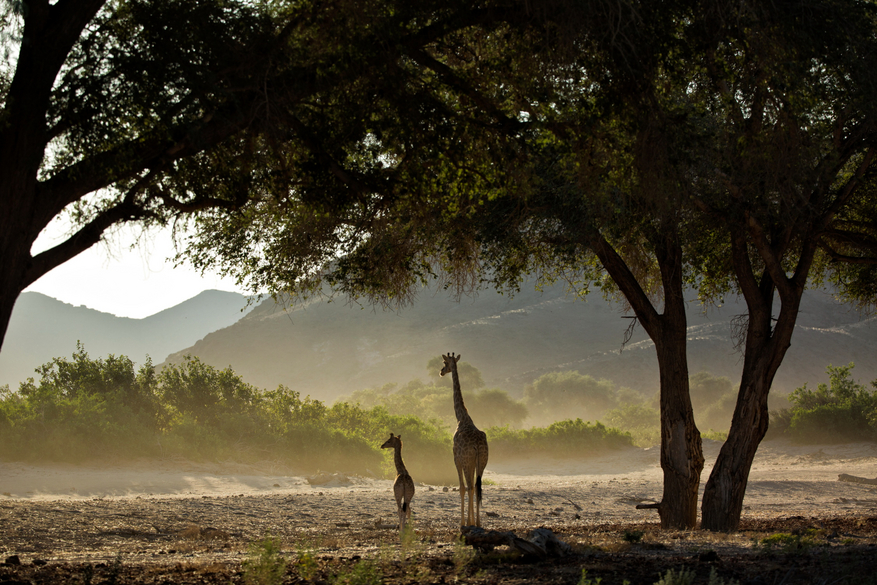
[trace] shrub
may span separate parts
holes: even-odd
[[[155,437],[164,418],[163,409],[155,393],[156,388],[150,359],[139,371],[135,371],[133,362],[125,356],[110,356],[105,359],[91,360],[80,343],[71,360],[56,358],[36,370],[40,376],[39,384],[30,379],[21,384],[17,393],[5,392],[1,395],[0,453],[7,457],[76,461],[97,456],[112,456],[134,451],[149,455],[156,451]]]
[[[554,457],[580,457],[602,452],[608,449],[614,449],[632,446],[632,440],[629,434],[613,428],[607,428],[601,423],[584,422],[580,419],[556,422],[544,428],[534,428],[523,430],[511,430],[506,427],[494,427],[487,430],[491,456],[499,459],[520,456],[529,456],[546,455]]]
[[[0,387],[0,455],[6,459],[85,461],[116,457],[173,456],[199,460],[268,461],[286,464],[301,471],[325,470],[380,474],[391,478],[395,473],[390,452],[379,447],[391,431],[404,437],[406,464],[415,480],[430,483],[452,483],[457,477],[453,464],[451,427],[439,420],[392,412],[385,406],[364,407],[342,402],[330,407],[283,386],[265,392],[246,383],[230,368],[219,370],[192,357],[156,373],[149,359],[138,371],[126,356],[91,359],[80,344],[71,359],[57,358],[39,368],[40,380],[21,383],[18,393]],[[491,457],[545,454],[577,457],[607,448],[630,445],[630,434],[576,419],[524,431],[511,430],[508,425],[490,427]],[[501,391],[486,390],[469,399],[473,410],[480,407],[493,413],[523,409]],[[410,397],[447,396],[446,411],[454,416],[448,389],[411,384],[408,388]]]
[[[280,553],[280,542],[269,535],[264,538],[251,544],[249,548],[249,558],[242,563],[244,582],[248,585],[278,585],[282,583],[287,567],[287,563]]]
[[[829,384],[819,384],[816,390],[809,389],[806,385],[795,390],[787,397],[792,406],[785,412],[774,413],[774,422],[781,426],[786,426],[785,433],[796,441],[808,443],[826,442],[834,443],[877,439],[877,394],[851,379],[851,371],[855,364],[851,363],[845,366],[836,367],[829,365],[826,370],[829,376]],[[877,380],[871,384],[877,389]]]
[[[629,403],[609,411],[604,417],[609,425],[629,433],[634,444],[641,447],[649,447],[660,443],[660,414],[658,410],[641,403]]]
[[[717,377],[705,372],[700,372],[689,378],[691,400],[697,426],[701,429],[729,429],[736,404],[737,392],[728,377]]]

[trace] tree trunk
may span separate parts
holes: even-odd
[[[660,376],[661,448],[660,460],[664,476],[662,501],[657,506],[663,529],[691,529],[696,527],[699,483],[704,461],[700,434],[695,424],[690,398],[687,359],[687,323],[682,276],[682,252],[677,233],[673,228],[665,230],[664,237],[655,243],[655,253],[661,274],[664,302],[663,313],[658,313],[627,265],[614,248],[602,236],[594,238],[589,242],[602,264],[625,296],[656,347]]]
[[[676,338],[656,341],[660,373],[661,448],[660,459],[663,472],[663,496],[658,508],[662,529],[691,529],[696,527],[700,475],[704,464],[701,436],[695,424],[690,398],[685,338],[686,332],[686,321],[680,323],[664,323],[664,337]],[[681,332],[682,342],[678,341]]]
[[[770,382],[763,375],[749,377],[750,381],[742,383],[728,437],[721,449],[706,485],[703,499],[701,528],[708,530],[726,532],[735,531],[739,525],[745,492],[752,463],[758,447],[768,429],[769,415],[767,404]]]
[[[26,271],[26,263],[31,258],[29,254],[24,255],[20,252],[23,245],[20,227],[15,227],[7,216],[0,221],[0,232],[5,232],[0,239],[0,278],[0,350],[2,350],[3,344],[15,303],[22,290],[27,286],[23,284],[23,275]]]
[[[803,285],[784,286],[785,294],[780,295],[781,303],[780,314],[774,326],[772,316],[775,287],[771,279],[765,272],[757,286],[744,287],[749,316],[740,389],[728,437],[721,449],[706,485],[703,498],[701,527],[708,530],[726,532],[736,530],[739,525],[750,469],[759,445],[766,433],[769,425],[768,396],[773,380],[790,344],[803,292]]]

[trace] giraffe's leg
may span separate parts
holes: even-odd
[[[480,504],[481,498],[477,496],[480,494],[480,484],[481,478],[477,476],[476,481],[475,489],[472,494],[475,495],[475,524],[477,527],[481,527],[480,518]]]
[[[475,486],[476,504],[476,525],[480,527],[480,507],[482,496],[482,480],[488,457],[488,449],[485,436],[484,444],[479,447],[478,454],[476,458],[476,482]]]
[[[394,485],[394,495],[396,500],[397,506],[397,511],[400,521],[400,534],[404,528],[404,524],[403,520],[404,516],[403,507],[403,503],[404,487],[401,482],[397,481]]]
[[[461,500],[461,526],[466,526],[465,517],[465,501],[466,487],[463,472],[462,466],[457,466],[459,481],[459,488]]]
[[[466,469],[466,479],[468,487],[469,500],[468,511],[468,525],[475,525],[480,526],[475,516],[474,509],[474,501],[476,498],[474,475],[475,471],[473,466]]]

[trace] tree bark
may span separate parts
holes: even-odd
[[[702,529],[726,532],[736,530],[739,525],[745,492],[752,463],[760,443],[766,434],[769,424],[768,397],[772,382],[790,344],[801,296],[802,289],[791,299],[786,299],[775,327],[770,331],[771,313],[770,304],[754,307],[750,305],[750,321],[759,320],[760,324],[750,325],[751,342],[747,339],[741,384],[728,438],[722,447],[705,487],[702,508]],[[768,334],[759,334],[766,329]]]
[[[669,529],[691,529],[696,527],[700,476],[704,465],[701,436],[695,424],[690,398],[685,338],[686,332],[686,323],[666,319],[660,341],[655,340],[659,363],[660,381],[661,448],[660,459],[664,477],[662,499],[658,507],[662,528]]]
[[[656,506],[664,529],[691,529],[696,528],[699,484],[704,462],[701,437],[695,423],[690,398],[687,359],[687,326],[682,276],[682,252],[676,232],[669,228],[656,244],[655,252],[660,270],[664,295],[664,311],[659,314],[623,260],[607,241],[601,237],[593,238],[590,243],[601,262],[625,296],[656,347],[660,377],[661,446],[660,461],[664,476],[662,501]]]
[[[721,449],[706,485],[703,498],[701,527],[708,530],[726,532],[736,530],[739,525],[750,469],[759,445],[769,427],[768,395],[776,373],[790,345],[804,289],[804,280],[799,275],[788,280],[782,272],[766,267],[759,280],[755,276],[747,252],[747,243],[741,231],[732,237],[732,255],[741,288],[749,313],[740,388],[728,437]],[[773,304],[776,282],[780,283],[780,315],[773,324]],[[812,248],[805,250],[798,268],[807,273],[812,256]]]

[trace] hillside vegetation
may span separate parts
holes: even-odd
[[[230,368],[218,370],[193,357],[157,371],[149,360],[138,369],[127,356],[91,359],[80,344],[71,359],[57,358],[39,368],[40,380],[22,383],[16,393],[0,387],[0,457],[7,460],[81,462],[122,458],[179,457],[197,460],[272,461],[302,472],[321,470],[392,476],[391,454],[378,448],[390,431],[403,437],[409,471],[426,483],[450,483],[456,480],[451,451],[451,430],[438,419],[426,420],[407,414],[391,414],[385,406],[363,407],[342,401],[330,406],[282,386],[265,391],[247,383]],[[517,455],[574,456],[633,445],[629,435],[619,430],[574,419],[527,431],[513,431],[505,427],[487,428],[493,461]]]
[[[195,358],[157,370],[149,360],[139,368],[126,356],[91,359],[80,344],[70,359],[57,357],[39,368],[39,380],[22,383],[16,392],[0,386],[0,455],[4,460],[90,462],[129,458],[178,458],[219,461],[270,461],[298,472],[337,471],[390,477],[394,473],[389,453],[378,448],[390,431],[402,436],[409,470],[426,483],[453,483],[456,478],[451,452],[451,436],[455,426],[450,381],[436,376],[428,384],[418,380],[359,391],[331,406],[283,386],[264,391],[246,382],[230,368],[218,370]],[[609,449],[657,445],[660,430],[656,399],[577,372],[547,373],[526,388],[521,400],[498,388],[485,388],[481,373],[469,363],[460,362],[461,383],[467,387],[466,402],[475,422],[488,433],[492,462],[525,456],[582,457]],[[851,379],[852,364],[828,368],[829,382],[811,390],[805,385],[789,395],[789,408],[773,411],[771,435],[812,442],[877,441],[877,394]],[[722,439],[730,422],[735,391],[729,380],[702,372],[691,377],[692,396],[698,423],[706,438]],[[576,405],[592,405],[593,422],[567,416]],[[427,364],[430,371],[437,371],[437,356]]]

